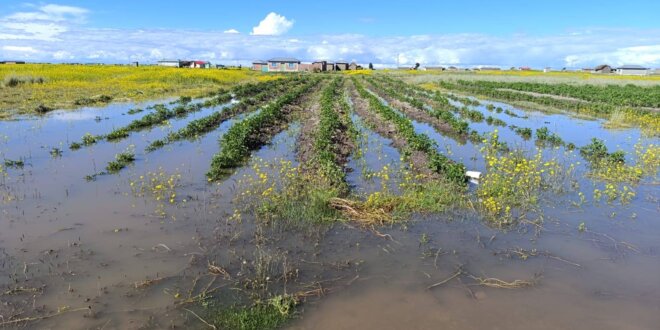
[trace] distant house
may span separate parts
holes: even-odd
[[[426,70],[440,71],[444,71],[445,69],[444,67],[440,66],[428,66],[427,65]]]
[[[524,71],[531,71],[531,67],[525,66],[521,66],[523,67],[519,67],[519,70]]]
[[[319,72],[334,71],[334,63],[325,61],[314,61],[312,64],[312,71]]]
[[[273,58],[267,61],[268,63],[268,72],[290,72],[299,71],[301,61],[297,59],[293,58],[286,58],[283,57],[279,58]]]
[[[268,62],[260,60],[256,60],[252,62],[252,70],[266,72],[268,71]]]
[[[349,63],[345,62],[335,62],[335,67],[337,71],[344,71],[349,70]]]
[[[158,66],[171,67],[177,67],[175,68],[181,67],[181,61],[179,60],[161,60],[159,61],[158,62]]]
[[[196,61],[191,61],[191,62],[189,67],[192,68],[207,68],[205,69],[211,68],[211,63],[207,61],[195,60]]]
[[[309,63],[300,63],[298,69],[298,71],[301,71],[310,72],[314,70],[313,64]]]
[[[611,66],[610,66],[606,64],[601,64],[603,65],[599,65],[594,68],[593,73],[610,73],[613,71]]]
[[[458,71],[459,69],[455,66],[449,66],[447,70],[452,71]]]
[[[0,64],[24,64],[27,62],[23,61],[0,61]]]
[[[500,68],[498,67],[481,67],[481,70],[484,71],[493,71],[500,70]]]
[[[626,65],[616,68],[616,73],[620,75],[648,75],[649,73],[649,68],[637,65]]]
[[[353,62],[349,64],[348,69],[349,70],[357,70],[362,68],[355,62]]]

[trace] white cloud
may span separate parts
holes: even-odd
[[[18,21],[32,21],[36,20],[58,22],[69,20],[83,21],[88,13],[88,10],[78,7],[57,5],[53,4],[48,4],[37,8],[37,11],[29,12],[19,12],[6,16],[4,19]]]
[[[51,4],[47,4],[37,7],[35,11],[27,12],[18,12],[0,18],[0,40],[32,40],[55,41],[61,40],[57,37],[68,31],[70,26],[84,23],[89,10],[80,7],[66,6]]]
[[[166,29],[93,29],[81,24],[89,12],[83,8],[53,5],[37,5],[31,10],[0,17],[0,58],[22,58],[38,61],[87,61],[117,63],[125,63],[129,61],[154,62],[163,58],[212,60],[221,63],[248,63],[253,60],[281,56],[296,57],[304,61],[320,59],[354,61],[363,64],[371,62],[378,67],[399,65],[408,66],[418,62],[423,65],[477,66],[481,65],[550,67],[589,67],[604,63],[612,65],[637,64],[660,68],[660,29],[590,29],[570,31],[560,34],[542,36],[518,34],[503,36],[480,34],[415,35],[411,36],[368,36],[356,34],[281,36],[292,28],[295,22],[275,13],[270,13],[249,34],[231,33],[235,29],[212,31]]]
[[[61,50],[62,51],[57,51],[53,53],[53,59],[60,60],[70,60],[74,58],[74,57],[70,52]]]
[[[32,47],[28,46],[4,46],[3,45],[2,50],[11,52],[30,53],[37,53],[37,50]]]
[[[283,16],[273,12],[271,12],[256,26],[253,29],[251,33],[253,35],[267,35],[276,36],[281,35],[287,32],[293,27],[294,21],[292,20],[288,20]]]
[[[222,33],[229,34],[239,34],[241,33],[237,30],[232,28],[233,29],[226,30]]]

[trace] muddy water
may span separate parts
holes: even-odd
[[[385,189],[395,193],[398,191],[398,184],[400,181],[393,173],[397,173],[399,169],[403,166],[400,160],[401,156],[398,150],[391,145],[392,141],[376,133],[367,127],[363,121],[359,116],[352,114],[351,119],[359,133],[357,150],[361,150],[359,154],[355,153],[350,156],[347,166],[351,170],[347,176],[348,183],[352,186],[353,192],[359,195],[367,195]],[[393,177],[392,180],[383,180],[383,173]]]
[[[204,175],[218,146],[217,140],[235,121],[227,121],[217,130],[195,141],[179,141],[153,153],[143,153],[144,146],[191,121],[218,109],[206,109],[187,118],[172,120],[169,125],[137,133],[118,143],[103,142],[74,152],[67,145],[87,133],[104,134],[145,114],[123,115],[128,109],[139,105],[118,105],[52,114],[42,118],[0,122],[0,158],[26,160],[24,169],[6,168],[0,183],[0,289],[43,286],[43,294],[26,293],[0,297],[10,305],[0,307],[4,318],[44,306],[42,316],[63,308],[91,307],[91,311],[73,312],[27,325],[33,328],[161,329],[173,324],[192,329],[204,326],[181,309],[170,308],[178,301],[177,293],[185,295],[199,270],[191,266],[193,257],[212,253],[235,274],[236,255],[245,260],[252,258],[254,221],[247,213],[239,224],[228,221],[236,207],[234,199],[241,191],[241,181],[255,174],[254,165],[290,161],[295,166],[296,123],[275,137],[272,144],[256,152],[250,163],[219,184],[207,184]],[[328,283],[329,293],[321,299],[307,299],[298,318],[289,325],[293,329],[466,329],[570,328],[593,329],[655,329],[660,322],[660,231],[657,178],[647,178],[636,188],[637,196],[630,205],[586,204],[580,207],[570,206],[575,194],[546,198],[544,230],[537,234],[532,226],[506,232],[489,228],[474,214],[430,215],[390,228],[379,228],[380,233],[391,235],[392,240],[342,223],[312,236],[286,232],[270,249],[288,251],[290,262],[300,270],[300,281],[338,279]],[[513,111],[531,116],[521,127],[547,126],[578,146],[594,136],[606,139],[609,148],[629,150],[635,142],[658,143],[657,139],[642,138],[637,130],[604,131],[598,122],[577,120],[565,116]],[[350,157],[348,178],[358,194],[366,194],[382,188],[379,176],[367,180],[363,174],[400,166],[398,151],[354,116],[353,120],[362,132],[362,157]],[[431,126],[415,122],[415,128],[438,142],[440,150],[479,169],[478,145],[460,144],[435,132]],[[152,176],[177,179],[175,203],[155,199],[149,194],[135,195],[131,187]],[[135,148],[137,162],[117,175],[100,176],[96,181],[86,182],[83,176],[101,171],[110,159],[128,148]],[[535,281],[533,287],[516,289],[489,288],[478,284],[474,277]],[[318,263],[349,263],[360,265],[339,271],[337,266],[317,268]],[[451,277],[460,266],[464,273],[455,279],[431,289],[427,287]],[[506,135],[501,127],[502,138],[511,145],[522,144],[515,135]],[[64,152],[61,158],[49,155],[50,147],[60,147]],[[580,178],[581,187],[590,191],[595,184]],[[518,119],[500,114],[509,125]],[[160,281],[143,287],[148,278]],[[579,223],[585,223],[587,231],[578,231]],[[564,150],[551,151],[563,156]]]

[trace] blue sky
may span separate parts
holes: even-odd
[[[84,1],[30,2],[3,0],[0,6],[0,59],[64,62],[69,61],[123,63],[134,61],[153,62],[163,58],[198,58],[220,63],[244,63],[273,56],[294,56],[303,60],[326,59],[373,62],[381,66],[415,63],[474,66],[478,65],[578,67],[607,62],[615,65],[633,63],[660,67],[660,1],[526,1],[419,1],[412,3],[376,1],[236,1],[226,2],[197,0],[176,5],[162,1]]]

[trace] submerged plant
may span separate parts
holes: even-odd
[[[114,161],[109,162],[107,166],[106,165],[106,170],[109,174],[113,174],[119,172],[129,164],[133,163],[135,160],[135,155],[132,151],[128,151],[116,155]]]
[[[488,219],[500,225],[512,223],[515,209],[522,214],[533,209],[539,203],[541,191],[549,187],[551,182],[555,182],[561,174],[565,176],[565,172],[556,160],[544,161],[541,148],[531,157],[526,156],[522,151],[516,150],[502,154],[498,152],[499,137],[496,129],[491,135],[484,147],[487,172],[482,176],[477,192],[480,204]]]

